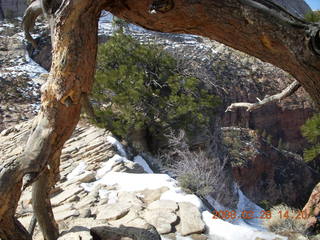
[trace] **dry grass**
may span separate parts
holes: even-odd
[[[304,234],[307,228],[307,219],[301,218],[303,217],[301,213],[296,209],[291,208],[285,205],[278,205],[270,209],[271,213],[271,218],[269,219],[265,219],[264,222],[264,226],[269,230],[276,233],[287,232],[295,232],[299,233]]]
[[[195,151],[191,151],[188,145],[185,141],[184,133],[182,131],[177,135],[171,134],[169,137],[170,146],[168,151],[161,156],[162,162],[166,162],[168,170],[175,175],[181,187],[188,192],[194,193],[200,196],[205,196],[210,193],[214,192],[222,194],[226,190],[225,181],[225,167],[226,161],[216,158],[211,157],[205,152],[201,150]]]

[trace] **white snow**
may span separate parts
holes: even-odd
[[[15,76],[19,76],[26,75],[30,78],[33,79],[37,77],[41,74],[44,73],[48,73],[45,69],[35,62],[26,54],[24,59],[22,58],[18,59],[14,59],[15,66],[9,67],[0,72],[0,76],[4,77],[8,75]]]
[[[16,26],[14,24],[10,23],[2,23],[2,26],[5,27],[9,28],[13,28]]]
[[[222,239],[229,240],[254,240],[258,237],[267,240],[272,240],[276,238],[286,240],[287,238],[286,237],[282,237],[272,233],[259,231],[246,225],[237,225],[229,223],[229,222],[218,219],[212,219],[213,215],[207,211],[203,211],[205,212],[202,212],[202,217],[206,225],[208,230],[208,234],[214,239],[214,235],[216,237],[222,237]]]
[[[83,162],[80,162],[78,166],[69,174],[67,175],[67,179],[70,180],[74,179],[75,178],[85,172],[85,170],[87,166],[87,164],[86,163],[82,161]]]
[[[128,162],[130,161],[125,158],[120,156],[121,155],[116,154],[106,162],[103,163],[102,168],[101,168],[98,170],[96,175],[97,179],[99,179],[103,177],[106,173],[110,172],[112,168],[116,163],[124,162]]]
[[[142,166],[145,171],[145,172],[150,173],[154,173],[152,169],[151,169],[147,163],[144,158],[139,155],[138,155],[136,156],[135,156],[133,161],[137,163],[141,166]]]
[[[118,140],[111,136],[109,136],[108,135],[107,140],[110,144],[114,145],[121,156],[126,157],[127,157],[126,151],[125,150],[123,146]]]
[[[174,188],[176,189],[171,189],[168,191],[163,193],[160,198],[162,200],[170,200],[178,202],[189,202],[196,206],[199,210],[202,210],[203,208],[203,204],[202,202],[196,195],[192,194],[186,194],[179,188]]]
[[[97,181],[90,183],[82,183],[81,185],[85,190],[90,192],[98,185],[107,185],[109,186],[116,185],[118,190],[107,190],[103,188],[99,190],[99,195],[101,199],[108,198],[108,203],[115,203],[118,201],[117,194],[121,191],[127,191],[131,192],[144,190],[147,189],[156,189],[162,187],[168,187],[169,190],[163,193],[160,198],[162,200],[172,200],[178,202],[189,202],[195,205],[202,213],[202,217],[207,227],[207,233],[210,239],[239,240],[254,240],[258,237],[268,240],[272,240],[276,238],[286,240],[287,238],[268,232],[261,227],[261,220],[259,219],[244,220],[240,218],[229,222],[218,219],[212,219],[213,215],[205,209],[205,207],[200,199],[196,195],[190,194],[186,194],[178,185],[177,181],[173,179],[167,174],[155,174],[151,172],[143,174],[137,174],[121,172],[110,172],[113,165],[118,162],[125,162],[130,160],[117,154],[116,155],[103,164],[101,169],[97,170]],[[253,211],[259,215],[263,209],[252,202],[243,194],[237,185],[235,185],[235,190],[238,194],[239,200],[237,207],[237,215],[240,216],[242,211]],[[213,199],[207,196],[207,200],[218,210],[228,210]],[[135,157],[135,161],[148,169],[148,164],[144,161],[142,157],[138,155]],[[191,238],[179,236],[176,239],[184,240],[188,240]],[[80,172],[81,167],[79,165],[73,172]],[[114,138],[111,138],[111,141],[116,142]],[[167,240],[166,238],[162,238],[163,240]]]

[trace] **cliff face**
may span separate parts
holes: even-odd
[[[0,20],[6,18],[21,17],[23,14],[27,6],[27,1],[25,0],[0,0]]]
[[[231,163],[234,177],[242,190],[253,201],[264,207],[273,206],[282,203],[301,208],[306,202],[313,187],[317,184],[320,179],[320,174],[305,164],[299,155],[293,154],[282,149],[281,146],[275,147],[269,143],[268,139],[259,135],[256,131],[243,128],[227,127],[223,129],[224,142],[230,150]]]
[[[293,14],[297,16],[303,17],[307,12],[311,11],[311,9],[309,5],[303,0],[271,0],[281,6]]]

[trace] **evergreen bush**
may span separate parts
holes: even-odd
[[[305,16],[305,20],[309,22],[320,22],[320,11],[312,11],[308,12]]]
[[[164,136],[168,129],[184,129],[188,133],[196,131],[198,127],[202,127],[208,124],[210,115],[212,116],[215,108],[220,100],[203,88],[200,80],[192,76],[187,76],[181,73],[177,64],[177,60],[173,56],[166,52],[159,46],[154,44],[142,45],[132,37],[123,33],[123,28],[119,28],[111,38],[98,49],[97,69],[92,96],[95,113],[97,117],[96,123],[100,126],[109,129],[115,134],[121,137],[126,138],[129,132],[141,129],[147,130],[148,133],[154,136],[160,135]]]

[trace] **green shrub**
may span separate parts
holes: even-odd
[[[312,11],[308,12],[305,16],[305,20],[309,22],[320,22],[320,11]]]
[[[189,133],[201,126],[205,126],[209,120],[208,116],[212,115],[219,101],[216,97],[212,95],[201,86],[200,80],[192,76],[186,76],[179,71],[177,60],[159,46],[153,44],[143,45],[130,36],[124,34],[121,27],[110,39],[108,42],[100,46],[98,53],[97,69],[92,97],[95,113],[97,117],[97,124],[110,130],[117,135],[124,138],[131,132],[142,129],[147,130],[148,134],[153,136],[162,135],[170,128],[177,129],[184,129]]]
[[[317,157],[320,153],[320,114],[315,114],[312,118],[308,119],[305,124],[301,127],[302,134],[313,146],[309,148],[304,150],[304,158],[306,162],[311,161]]]

